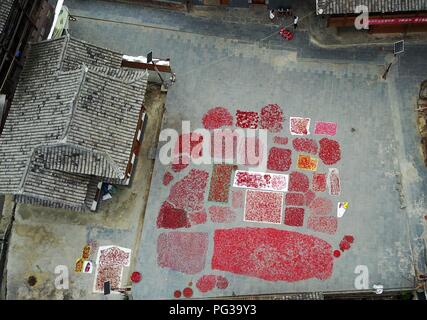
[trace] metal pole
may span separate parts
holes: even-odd
[[[153,59],[152,61],[151,61],[154,66],[154,68],[158,75],[163,85],[164,85],[164,80],[159,71]]]
[[[391,67],[393,62],[389,63],[389,64],[384,73],[382,76],[382,79],[386,80],[387,75]]]
[[[394,54],[393,60],[390,62],[385,71],[383,75],[382,74],[382,79],[386,80],[386,78],[394,62],[397,62],[398,56],[397,54]]]

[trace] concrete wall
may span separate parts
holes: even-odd
[[[157,72],[149,70],[149,75],[148,79],[149,83],[155,83],[160,85],[162,82]],[[165,81],[168,80],[169,80],[170,76],[171,76],[170,73],[159,72]]]
[[[8,244],[10,230],[13,217],[14,213],[14,207],[13,196],[10,195],[6,196],[0,195],[0,300],[5,299],[6,271],[5,265],[7,260]]]
[[[3,208],[4,202],[4,197],[5,199],[4,195],[0,195],[0,218],[1,220]]]
[[[249,7],[250,4],[248,0],[230,0],[230,6],[235,7]]]

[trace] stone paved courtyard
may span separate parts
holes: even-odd
[[[185,31],[194,28],[194,33],[172,31],[84,19],[80,19],[72,28],[72,34],[90,40],[97,38],[97,44],[117,48],[126,48],[128,52],[141,52],[153,50],[156,56],[170,57],[178,80],[168,94],[163,128],[181,129],[181,121],[189,120],[194,128],[201,127],[201,120],[206,111],[216,106],[225,106],[234,117],[237,110],[258,111],[267,104],[276,103],[282,107],[285,119],[281,135],[289,137],[289,116],[297,116],[338,123],[338,130],[335,138],[341,145],[342,159],[337,165],[340,171],[342,190],[340,200],[349,202],[349,208],[345,216],[338,221],[338,231],[333,236],[317,233],[304,227],[300,228],[279,225],[280,230],[296,230],[325,239],[335,249],[344,235],[354,235],[355,241],[350,250],[334,261],[332,276],[325,280],[313,279],[293,282],[281,281],[267,281],[212,269],[213,233],[214,229],[249,226],[243,219],[243,210],[238,211],[236,219],[231,223],[219,225],[209,221],[190,229],[166,230],[156,228],[156,220],[163,201],[168,198],[169,187],[188,173],[190,168],[177,174],[168,187],[163,186],[162,181],[165,171],[169,169],[157,161],[145,220],[137,266],[143,275],[143,281],[134,287],[134,298],[172,298],[175,290],[183,290],[191,281],[195,297],[224,296],[281,292],[354,290],[355,271],[356,265],[367,265],[370,284],[383,284],[386,289],[413,287],[414,258],[410,250],[416,250],[412,223],[422,218],[424,203],[419,200],[424,194],[421,188],[425,174],[419,166],[421,156],[411,145],[416,139],[415,118],[406,112],[413,106],[418,84],[418,75],[412,74],[402,82],[398,80],[405,73],[401,64],[393,70],[388,82],[380,79],[385,63],[385,53],[374,49],[332,51],[329,57],[324,51],[314,49],[301,39],[298,47],[280,45],[274,35],[268,46],[229,39],[226,26],[217,36],[199,35],[201,22],[195,20]],[[160,233],[169,231],[195,231],[208,233],[208,248],[203,272],[187,274],[158,266],[156,240]],[[201,276],[211,274],[226,277],[230,285],[226,288],[202,293],[194,286]],[[134,21],[140,12],[134,10],[132,18],[118,12],[113,20]],[[190,166],[212,174],[212,166]],[[82,5],[82,16],[96,15],[91,9],[86,11]],[[207,201],[208,185],[205,195],[205,209],[214,204]],[[415,50],[407,49],[410,54],[416,54]],[[103,16],[102,11],[95,16]]]
[[[259,112],[268,104],[280,105],[284,117],[282,131],[269,133],[268,147],[292,149],[292,167],[284,172],[268,170],[268,172],[288,174],[293,171],[304,172],[312,181],[312,172],[297,168],[297,153],[291,143],[295,137],[289,133],[289,117],[311,118],[310,135],[303,136],[318,141],[325,137],[335,140],[340,144],[341,158],[336,164],[326,165],[319,160],[317,172],[328,173],[329,168],[339,168],[341,191],[340,196],[330,196],[327,191],[316,194],[334,203],[330,215],[335,216],[337,201],[348,201],[349,207],[343,217],[338,219],[337,231],[331,234],[317,231],[307,226],[310,207],[304,204],[305,214],[303,226],[290,226],[283,223],[285,205],[281,204],[282,223],[276,225],[244,221],[244,208],[236,208],[230,221],[212,221],[211,206],[232,207],[232,193],[241,189],[231,186],[227,203],[216,203],[208,199],[213,170],[213,165],[191,165],[178,173],[156,159],[140,242],[134,268],[142,273],[143,280],[132,287],[134,299],[172,299],[177,290],[190,297],[190,287],[194,298],[279,293],[355,291],[355,267],[365,264],[369,271],[369,285],[382,284],[385,289],[413,288],[415,269],[425,273],[424,245],[426,172],[419,149],[414,110],[420,83],[427,76],[427,46],[407,45],[407,51],[393,67],[386,81],[380,78],[390,54],[377,48],[319,49],[310,44],[306,31],[297,32],[295,42],[285,44],[270,25],[217,23],[208,19],[125,4],[112,4],[107,2],[71,0],[67,4],[77,19],[70,27],[72,36],[115,50],[137,55],[153,51],[154,57],[169,58],[178,80],[168,92],[162,128],[181,130],[181,121],[190,121],[192,129],[202,128],[202,118],[212,107],[223,106],[232,115],[235,128],[237,110]],[[282,236],[287,232],[298,233],[331,246],[317,254],[328,254],[331,259],[318,265],[315,257],[308,276],[298,281],[299,271],[287,269],[280,281],[271,275],[281,268],[272,265],[267,276],[240,274],[235,269],[220,267],[227,255],[217,255],[217,262],[211,259],[215,256],[214,237],[220,231],[248,227],[263,229],[270,228],[280,231]],[[201,208],[196,209],[207,213],[207,222],[177,229],[158,227],[158,216],[174,185],[190,173],[193,168],[207,173]],[[199,246],[189,253],[190,258],[179,262],[180,241],[185,242],[183,237],[174,233],[205,234],[197,239]],[[337,133],[333,137],[314,134],[314,124],[317,120],[337,123]],[[340,258],[332,255],[346,234],[355,238],[349,250],[341,251]],[[173,261],[159,259],[160,247],[165,243],[177,253]],[[288,137],[289,142],[283,146],[273,143],[274,136]],[[280,248],[289,244],[279,243],[273,251],[262,251],[280,256]],[[216,281],[216,287],[205,292],[196,283],[210,285]],[[163,183],[166,171],[174,178],[166,187]]]

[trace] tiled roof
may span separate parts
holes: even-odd
[[[72,173],[94,175],[114,179],[124,179],[131,152],[134,137],[144,97],[146,82],[145,73],[139,73],[139,78],[128,81],[106,75],[95,69],[85,70],[75,100],[72,105],[69,121],[62,135],[53,146],[44,146],[39,149],[46,165],[50,168]]]
[[[35,149],[50,141],[56,141],[61,138],[69,120],[71,106],[82,80],[82,70],[77,70],[64,73],[58,73],[53,76],[39,75],[39,78],[34,74],[27,79],[23,77],[19,83],[0,140],[0,193],[18,193],[23,187],[26,172],[30,167],[30,159]],[[28,60],[31,61],[31,53]]]
[[[49,207],[54,208],[60,208],[68,210],[79,211],[86,210],[92,206],[93,200],[95,198],[98,187],[98,180],[93,177],[87,185],[86,196],[83,203],[81,201],[81,196],[78,200],[78,202],[73,202],[65,201],[62,196],[54,198],[49,195],[47,196],[42,196],[39,191],[35,196],[32,196],[28,193],[21,195],[15,195],[15,201],[21,203],[36,205],[40,205]],[[59,189],[56,186],[55,189]]]
[[[147,72],[119,69],[122,55],[67,37],[33,44],[32,43],[0,141],[0,193],[10,193],[18,195],[17,200],[29,203],[40,201],[56,206],[62,203],[64,207],[72,207],[81,208],[87,205],[87,195],[95,175],[99,177],[97,181],[105,179],[123,180],[131,153],[132,145],[144,98],[147,82]]]
[[[63,37],[62,40],[66,46],[63,61],[62,68],[64,71],[81,67],[82,64],[93,67],[98,67],[120,69],[123,55],[106,49],[94,46],[82,41],[72,38]]]
[[[354,14],[356,6],[361,5],[366,5],[369,9],[369,13],[386,13],[397,12],[420,11],[427,11],[427,0],[316,0],[317,10],[317,14]]]
[[[1,0],[0,3],[0,35],[2,34],[8,21],[9,15],[11,11],[14,1],[15,0]]]

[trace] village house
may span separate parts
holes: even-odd
[[[316,13],[327,18],[327,26],[339,29],[354,28],[355,18],[361,11],[355,10],[358,6],[362,5],[367,8],[369,15],[369,28],[367,29],[369,33],[402,33],[427,32],[427,2],[424,0],[384,0],[380,1],[374,0],[366,0],[361,2],[354,0],[316,0]]]
[[[367,0],[363,1],[351,0],[316,0],[317,12],[319,14],[354,14],[355,8],[359,5],[366,5],[371,13],[415,12],[426,11],[427,9],[427,3],[423,0],[384,0],[380,1],[376,0]]]
[[[26,57],[28,42],[37,42],[47,38],[53,18],[53,8],[47,0],[26,0],[22,1],[14,0],[1,0],[0,3],[0,135],[4,124],[17,83],[21,71]]]
[[[130,181],[137,152],[141,141],[145,116],[143,103],[148,79],[148,71],[122,68],[122,54],[94,46],[67,36],[56,39],[32,43],[0,138],[0,194],[12,194],[17,202],[78,211],[97,210],[102,183],[128,185]]]

